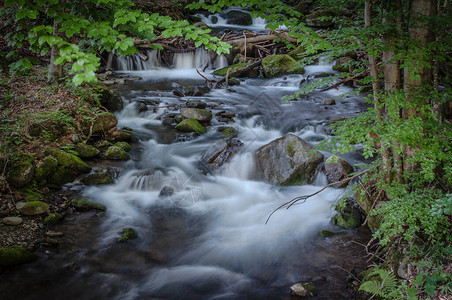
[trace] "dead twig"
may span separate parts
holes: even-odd
[[[350,77],[345,78],[336,83],[331,86],[325,88],[320,91],[321,92],[323,92],[331,89],[336,88],[342,84],[343,84],[350,81],[356,80],[357,78],[365,76],[370,71],[363,71],[365,72],[358,73]]]
[[[210,82],[215,82],[213,80],[209,79],[200,73],[198,69],[196,69],[197,73],[203,78],[207,81]]]
[[[296,197],[289,201],[281,205],[277,208],[271,212],[266,221],[265,224],[267,224],[273,214],[280,209],[284,207],[286,207],[286,209],[288,209],[295,204],[301,201],[303,203],[308,199],[320,193],[329,187],[348,182],[368,172],[368,170],[365,170],[351,177],[344,179],[343,180],[331,183],[325,186],[321,189],[314,193],[313,194]]]

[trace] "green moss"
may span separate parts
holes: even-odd
[[[36,258],[35,255],[30,252],[24,248],[19,246],[8,246],[10,247],[0,248],[0,266],[8,267],[32,261]]]
[[[13,163],[12,167],[8,170],[7,178],[8,182],[14,186],[14,187],[19,188],[26,186],[31,183],[34,176],[35,170],[34,160],[31,157],[25,156],[24,157],[20,157],[17,161]]]
[[[110,184],[114,183],[114,181],[110,174],[106,172],[104,172],[100,173],[90,174],[85,177],[81,179],[81,182],[86,185],[95,185]]]
[[[113,145],[122,149],[127,152],[131,151],[131,146],[126,142],[118,142]]]
[[[116,116],[111,113],[107,112],[102,112],[104,113],[96,114],[94,122],[92,128],[92,133],[95,134],[102,133],[107,131],[116,126],[118,121],[116,117]],[[85,131],[89,132],[89,127],[88,125]]]
[[[34,186],[31,186],[33,187],[23,189],[18,192],[28,201],[37,201],[43,199],[43,193]]]
[[[75,151],[78,152],[79,156],[82,158],[93,158],[99,155],[100,151],[94,147],[93,146],[82,143],[77,143],[79,144],[75,145]]]
[[[98,204],[91,202],[79,199],[74,199],[70,201],[71,206],[72,206],[80,210],[96,210],[105,211],[106,209],[106,207],[104,205]]]
[[[177,125],[176,126],[175,128],[178,130],[188,132],[196,132],[200,134],[204,134],[206,132],[206,128],[200,124],[197,120],[193,119],[185,119]]]
[[[135,230],[131,228],[126,228],[119,232],[123,235],[116,241],[121,242],[125,242],[130,239],[134,239],[138,237],[138,236]]]
[[[58,165],[58,161],[54,158],[48,155],[36,169],[35,174],[35,179],[37,182],[41,182],[48,178],[56,169]]]
[[[112,146],[108,148],[105,154],[105,158],[107,159],[114,160],[128,160],[130,159],[130,155],[125,151],[121,148],[116,146]]]
[[[282,54],[280,55],[274,55],[266,57],[262,61],[262,65],[264,70],[265,76],[270,78],[275,77],[282,76],[286,74],[302,74],[305,72],[304,68],[298,65],[297,61],[293,59],[293,58],[286,54]]]
[[[295,143],[294,141],[287,143],[286,149],[288,153],[289,156],[292,157],[294,156],[295,152]]]
[[[237,130],[232,127],[228,127],[223,130],[222,135],[226,138],[234,138],[238,136],[238,134]]]
[[[321,230],[319,233],[320,236],[325,238],[328,237],[333,236],[334,234],[334,233],[328,230]]]
[[[346,229],[351,229],[359,227],[361,224],[361,217],[358,211],[353,209],[345,209],[344,211],[340,212],[332,218],[332,223]]]
[[[51,155],[57,159],[58,163],[62,168],[67,169],[74,170],[72,171],[83,173],[87,173],[91,171],[91,168],[82,160],[78,157],[69,153],[56,149],[47,149],[45,154]]]
[[[315,288],[314,284],[309,282],[310,283],[303,283],[302,286],[307,290],[307,294],[311,296],[313,296],[317,295],[317,292]]]
[[[229,74],[237,70],[245,68],[248,64],[249,63],[238,63],[233,65],[219,69],[213,72],[213,75],[220,76],[226,76],[228,71],[228,69],[230,69]]]
[[[16,204],[16,209],[23,215],[37,215],[45,213],[48,209],[49,208],[48,204],[45,203],[41,201],[32,201],[28,202],[20,202]]]
[[[55,225],[59,223],[63,218],[63,216],[61,214],[57,213],[51,213],[53,214],[49,214],[44,220],[44,224],[49,225]]]

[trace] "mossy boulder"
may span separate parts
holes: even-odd
[[[212,112],[208,110],[204,109],[190,108],[181,108],[180,112],[183,117],[187,119],[194,119],[200,122],[209,122],[212,118]]]
[[[43,159],[43,160],[38,166],[36,169],[34,177],[35,177],[35,179],[38,183],[45,180],[56,170],[58,165],[58,161],[53,157],[52,156],[48,156]]]
[[[324,167],[324,172],[327,178],[328,183],[337,182],[346,179],[354,170],[352,166],[348,162],[342,158],[333,155],[326,160]],[[338,185],[338,187],[342,188],[347,186],[348,182]]]
[[[206,132],[206,128],[197,121],[198,120],[192,119],[185,119],[177,125],[176,126],[175,128],[180,131],[189,132],[195,132],[201,134],[207,133]]]
[[[16,209],[23,215],[29,216],[34,215],[39,215],[45,213],[49,208],[48,204],[45,203],[41,201],[31,201],[29,202],[20,202],[16,204]]]
[[[320,236],[325,238],[328,237],[333,236],[335,233],[328,230],[320,230],[319,234]]]
[[[335,64],[332,68],[334,70],[340,72],[349,72],[350,70],[350,64],[355,61],[352,58],[348,57],[340,57],[336,59]]]
[[[38,201],[42,200],[44,196],[42,191],[37,188],[36,185],[30,185],[29,187],[20,189],[18,192],[20,196],[26,199],[26,201]]]
[[[361,224],[361,215],[358,209],[354,207],[346,207],[346,208],[338,212],[332,219],[332,223],[340,227],[347,229],[353,229],[359,227]]]
[[[301,138],[292,134],[288,134],[267,144],[257,150],[255,155],[256,167],[256,178],[273,184],[284,185],[296,185],[313,182],[317,173],[317,166],[323,162],[324,156],[318,151]]]
[[[115,127],[117,125],[118,121],[115,115],[109,112],[103,112],[96,115],[92,127],[92,133],[95,134],[99,134],[104,133]],[[87,126],[86,130],[85,130],[88,134],[90,126]]]
[[[128,160],[130,159],[130,155],[123,149],[121,147],[115,146],[110,146],[105,153],[105,158],[111,160]]]
[[[129,145],[127,142],[118,142],[113,145],[122,149],[127,152],[131,151],[132,147],[131,149],[130,143]]]
[[[124,228],[120,233],[122,236],[116,240],[119,242],[125,242],[129,240],[130,239],[134,239],[138,237],[137,233],[136,232],[133,228]]]
[[[228,69],[230,69],[229,74],[231,74],[236,71],[242,69],[243,69],[248,66],[248,63],[244,62],[242,63],[237,63],[230,66],[219,69],[213,72],[213,75],[220,76],[226,76],[228,72]],[[256,77],[260,76],[258,71],[254,69],[247,70],[249,71],[244,72],[239,75],[235,76],[236,77]]]
[[[20,246],[8,246],[10,247],[0,248],[0,266],[7,267],[8,267],[24,263],[30,262],[36,259],[35,255],[30,252],[24,248]]]
[[[56,225],[56,224],[60,223],[63,218],[63,216],[61,214],[57,213],[50,213],[44,220],[44,224],[52,226],[52,225]]]
[[[82,143],[77,143],[79,144],[76,144],[74,150],[78,153],[80,158],[93,158],[99,155],[100,153],[100,151],[94,147],[93,146]]]
[[[70,205],[79,210],[96,210],[105,211],[106,209],[107,208],[103,205],[87,201],[79,199],[74,199],[70,201]]]
[[[107,172],[101,172],[99,173],[89,174],[82,178],[81,182],[86,185],[94,185],[113,184],[114,180],[111,175]]]
[[[100,98],[99,100],[101,105],[106,108],[110,111],[118,111],[122,109],[123,107],[123,102],[119,94],[115,91],[110,90],[106,85],[100,82],[97,82],[92,84],[93,88],[100,94]]]
[[[138,138],[134,135],[132,131],[123,129],[124,130],[116,130],[110,133],[109,137],[107,138],[111,141],[115,142],[119,141],[130,142],[138,142]]]
[[[281,54],[279,55],[273,55],[267,57],[262,60],[262,64],[264,71],[266,77],[270,78],[282,76],[286,74],[302,74],[305,72],[304,68],[298,65],[297,61],[290,56],[286,54]]]
[[[23,156],[13,163],[11,168],[8,170],[7,177],[7,181],[15,187],[17,188],[21,188],[30,184],[34,176],[35,172],[35,168],[34,159],[28,156]]]
[[[88,173],[92,170],[85,162],[78,157],[72,154],[63,151],[58,149],[47,149],[46,154],[53,156],[58,162],[57,168],[51,175],[48,182],[54,185],[60,186],[66,183],[71,182],[78,176],[84,173]]]

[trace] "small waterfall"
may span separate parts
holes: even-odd
[[[326,175],[321,171],[319,171],[315,179],[314,184],[316,186],[325,186],[329,183],[328,182]]]
[[[214,52],[205,50],[204,48],[197,48],[195,52],[175,53],[173,59],[173,64],[175,69],[202,69],[209,68],[207,69],[227,67],[227,58],[223,55],[217,56]]]
[[[215,69],[220,69],[228,66],[228,62],[226,56],[222,54],[216,59],[215,64]]]
[[[147,50],[143,53],[138,53],[130,56],[130,55],[126,56],[116,55],[117,70],[123,71],[138,70],[138,71],[151,69],[161,67],[159,51],[157,50]]]
[[[175,53],[173,59],[174,68],[177,69],[190,69],[194,67],[195,56],[194,53],[190,52],[187,52],[183,53]]]

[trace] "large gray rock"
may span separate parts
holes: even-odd
[[[180,112],[183,117],[187,119],[194,119],[200,122],[209,122],[212,118],[212,112],[208,110],[203,109],[191,108],[181,108]]]
[[[235,138],[231,138],[233,139],[222,140],[216,143],[205,152],[202,157],[201,160],[204,165],[209,171],[213,171],[217,169],[223,165],[230,160],[233,156],[235,154],[242,148],[243,144],[241,141]]]
[[[353,167],[345,160],[340,157],[332,156],[326,160],[324,167],[324,172],[326,176],[329,183],[340,181],[348,177],[349,174],[353,172]],[[349,183],[347,182],[340,185],[337,185],[337,187],[344,187]]]
[[[323,162],[323,155],[302,139],[292,134],[288,134],[258,149],[255,155],[256,161],[256,174],[257,178],[273,184],[284,185],[294,185],[313,182],[317,171],[317,166]]]

